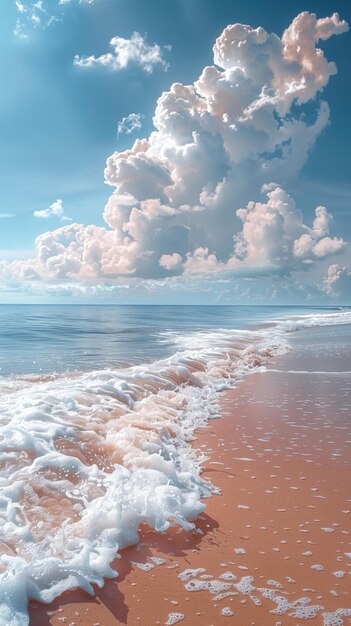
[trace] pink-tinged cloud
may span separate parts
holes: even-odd
[[[342,266],[338,264],[333,264],[328,267],[327,275],[324,280],[324,291],[330,296],[342,299],[350,300],[351,288],[351,270],[345,266]]]
[[[103,210],[106,227],[73,224],[40,235],[36,241],[36,258],[3,265],[2,275],[23,278],[29,275],[46,280],[112,280],[122,276],[160,279],[166,276],[227,271],[252,274],[263,269],[287,273],[311,266],[321,259],[338,253],[346,246],[344,241],[329,234],[331,217],[325,207],[317,207],[315,220],[311,226],[306,226],[301,212],[284,189],[285,185],[296,178],[317,138],[329,122],[329,105],[318,96],[336,70],[335,64],[327,60],[316,42],[347,31],[349,26],[336,14],[319,20],[314,14],[304,12],[297,16],[280,38],[259,28],[236,24],[227,27],[214,44],[214,65],[204,68],[198,80],[190,85],[175,83],[158,100],[153,120],[155,129],[148,138],[138,139],[130,149],[112,154],[107,161],[104,180],[115,189]],[[268,199],[260,202],[262,186],[268,194]],[[309,105],[309,116],[305,115],[305,103]]]

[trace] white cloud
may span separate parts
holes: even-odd
[[[246,208],[237,209],[236,214],[243,224],[242,230],[234,237],[234,250],[225,263],[218,261],[215,254],[210,254],[208,248],[198,248],[192,253],[188,253],[185,265],[185,271],[189,273],[200,273],[234,271],[241,275],[246,271],[250,274],[260,272],[258,270],[288,272],[299,270],[302,266],[312,264],[316,259],[323,258],[339,253],[345,248],[346,242],[339,238],[332,238],[328,236],[331,217],[324,207],[317,207],[315,211],[316,216],[311,229],[304,224],[302,213],[297,207],[292,197],[281,188],[277,187],[267,193],[268,202],[249,202]]]
[[[243,225],[242,231],[236,238],[235,250],[236,258],[240,258],[247,265],[273,267],[289,270],[295,269],[300,263],[311,263],[317,258],[322,258],[341,251],[347,244],[341,239],[327,237],[331,218],[325,207],[317,207],[315,211],[316,216],[311,229],[304,224],[302,213],[297,208],[291,196],[282,189],[278,187],[267,193],[268,203],[249,203],[246,209],[240,209],[236,212]]]
[[[342,266],[338,264],[334,264],[329,266],[326,277],[325,277],[323,286],[324,290],[329,296],[346,299],[349,303],[351,300],[351,270],[345,266]]]
[[[181,267],[183,259],[182,258],[178,253],[173,253],[171,254],[166,254],[161,256],[159,260],[159,265],[167,270],[171,270],[170,271],[179,269]]]
[[[63,205],[62,199],[57,199],[47,208],[42,210],[38,210],[34,211],[33,216],[37,218],[44,219],[55,217],[59,218],[63,221],[71,221],[71,218],[65,215]]]
[[[39,26],[48,25],[49,22],[52,16],[47,10],[45,0],[24,0],[22,1],[16,0],[15,4],[19,16],[16,21],[16,25],[14,31],[14,35],[19,38],[24,39],[28,38],[28,29],[35,28]]]
[[[15,4],[18,16],[14,30],[15,37],[22,39],[28,39],[31,29],[35,29],[40,27],[44,28],[50,26],[54,23],[62,20],[65,14],[64,9],[72,4],[87,5],[92,5],[99,0],[15,0]]]
[[[137,113],[132,113],[127,116],[122,118],[118,123],[117,128],[117,140],[121,134],[130,134],[136,130],[140,130],[142,126],[142,122],[144,115]]]
[[[344,240],[330,236],[331,217],[325,207],[317,207],[312,226],[306,225],[302,214],[283,187],[296,178],[317,138],[329,122],[329,106],[319,95],[337,69],[316,46],[317,41],[346,31],[348,26],[335,15],[318,21],[314,14],[301,13],[280,38],[263,30],[237,24],[227,27],[216,41],[214,48],[215,65],[206,67],[193,85],[175,83],[158,100],[153,121],[155,129],[147,139],[137,139],[130,149],[117,151],[108,158],[105,171],[105,182],[115,188],[104,209],[105,226],[73,224],[42,234],[36,239],[36,259],[3,266],[3,274],[51,280],[117,280],[119,276],[137,277],[155,280],[184,273],[187,278],[193,274],[203,273],[215,276],[219,272],[228,272],[240,276],[252,276],[272,272],[285,275],[293,271],[307,270],[322,259],[340,252],[345,246]],[[101,63],[119,68],[136,59],[145,44],[144,39],[130,57],[130,40],[119,40],[112,53],[82,63],[87,65]],[[147,64],[160,53],[156,51],[139,63]],[[269,198],[262,201],[261,187]]]
[[[16,0],[15,4],[16,4],[17,11],[20,13],[24,13],[26,10],[25,5],[18,0]]]
[[[129,40],[118,36],[111,38],[110,45],[113,51],[101,55],[97,57],[95,55],[85,56],[76,55],[74,59],[74,65],[88,68],[96,66],[102,66],[107,67],[115,71],[119,71],[126,68],[130,65],[138,66],[147,73],[152,73],[156,65],[159,65],[166,70],[168,66],[163,56],[162,48],[157,44],[149,45],[144,37],[139,32],[134,32]]]
[[[15,217],[15,214],[11,213],[0,213],[0,219],[6,219],[10,218]]]
[[[198,247],[192,252],[187,253],[187,257],[185,265],[185,271],[189,274],[208,274],[212,272],[217,273],[226,270],[226,264],[219,262],[215,254],[214,253],[210,253],[208,247]]]

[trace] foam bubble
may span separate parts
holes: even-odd
[[[351,616],[351,608],[344,609],[340,608],[333,612],[325,612],[321,615],[323,615],[323,626],[344,626],[344,620],[341,618]]]
[[[226,591],[231,589],[232,585],[228,583],[224,583],[220,580],[209,580],[211,581],[203,580],[193,579],[186,583],[185,587],[187,591],[193,592],[197,591],[206,590],[213,594],[217,594],[222,591]]]
[[[181,613],[177,613],[173,612],[174,613],[169,613],[167,621],[165,624],[167,626],[172,626],[177,623],[184,620],[185,616],[185,615]]]
[[[203,573],[207,570],[203,568],[191,569],[189,568],[180,573],[178,576],[181,581],[187,581],[192,578],[194,578],[198,575]]]
[[[225,580],[236,580],[237,578],[232,572],[228,571],[220,575],[219,578]]]
[[[221,614],[224,616],[233,616],[234,614],[230,607],[223,607],[221,610]]]
[[[228,591],[226,592],[220,593],[213,597],[213,600],[216,601],[221,600],[227,597],[231,597],[237,595],[238,595],[237,592]]]
[[[167,561],[163,558],[158,557],[152,556],[148,558],[156,565],[160,565],[165,563]]]
[[[235,586],[239,592],[243,594],[244,595],[248,595],[252,594],[253,591],[255,591],[255,587],[251,584],[254,580],[255,579],[251,576],[243,576],[239,582],[235,584]]]
[[[317,616],[320,611],[324,609],[325,608],[321,605],[312,605],[308,606],[301,606],[296,608],[290,615],[297,618],[302,619],[313,619]]]
[[[271,580],[267,580],[267,584],[271,586],[273,586],[280,589],[283,588],[283,585],[279,582],[275,580],[269,579]]]
[[[130,563],[139,569],[146,572],[151,570],[156,566],[152,563],[143,563],[132,561]]]

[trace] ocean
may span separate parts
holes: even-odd
[[[0,546],[0,626],[26,626],[28,622],[28,602],[30,598],[49,603],[64,591],[78,586],[92,594],[94,585],[103,586],[104,579],[117,575],[110,565],[120,550],[139,541],[138,530],[143,523],[162,533],[174,525],[193,532],[195,522],[216,487],[201,476],[201,466],[205,456],[191,445],[196,429],[218,416],[218,395],[221,390],[237,385],[244,377],[269,366],[272,357],[302,350],[310,356],[301,366],[326,371],[333,367],[333,356],[350,344],[351,312],[350,308],[177,306],[9,306],[0,306]]]
[[[287,318],[305,314],[317,314],[321,312],[337,312],[338,308],[251,306],[114,306],[74,305],[70,306],[42,305],[0,305],[0,372],[2,376],[76,371],[81,372],[152,361],[169,357],[177,350],[179,338],[192,336],[197,333],[219,330],[248,329],[269,323],[276,318]]]

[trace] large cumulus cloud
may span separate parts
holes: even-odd
[[[280,38],[261,29],[239,24],[227,26],[214,45],[214,65],[205,68],[193,85],[175,84],[158,99],[153,121],[155,129],[148,138],[136,141],[130,149],[112,154],[107,161],[104,179],[114,190],[104,210],[105,228],[72,224],[39,236],[36,241],[36,259],[3,266],[3,273],[49,279],[111,279],[123,276],[158,278],[186,273],[229,271],[243,273],[257,267],[286,272],[307,267],[318,260],[342,251],[344,240],[329,235],[331,217],[325,207],[317,207],[315,220],[310,227],[304,224],[303,216],[283,188],[300,170],[317,138],[329,122],[329,107],[320,94],[336,70],[335,64],[327,60],[317,43],[349,29],[337,14],[321,19],[305,11],[297,16]],[[268,196],[265,201],[260,194],[262,186]]]

